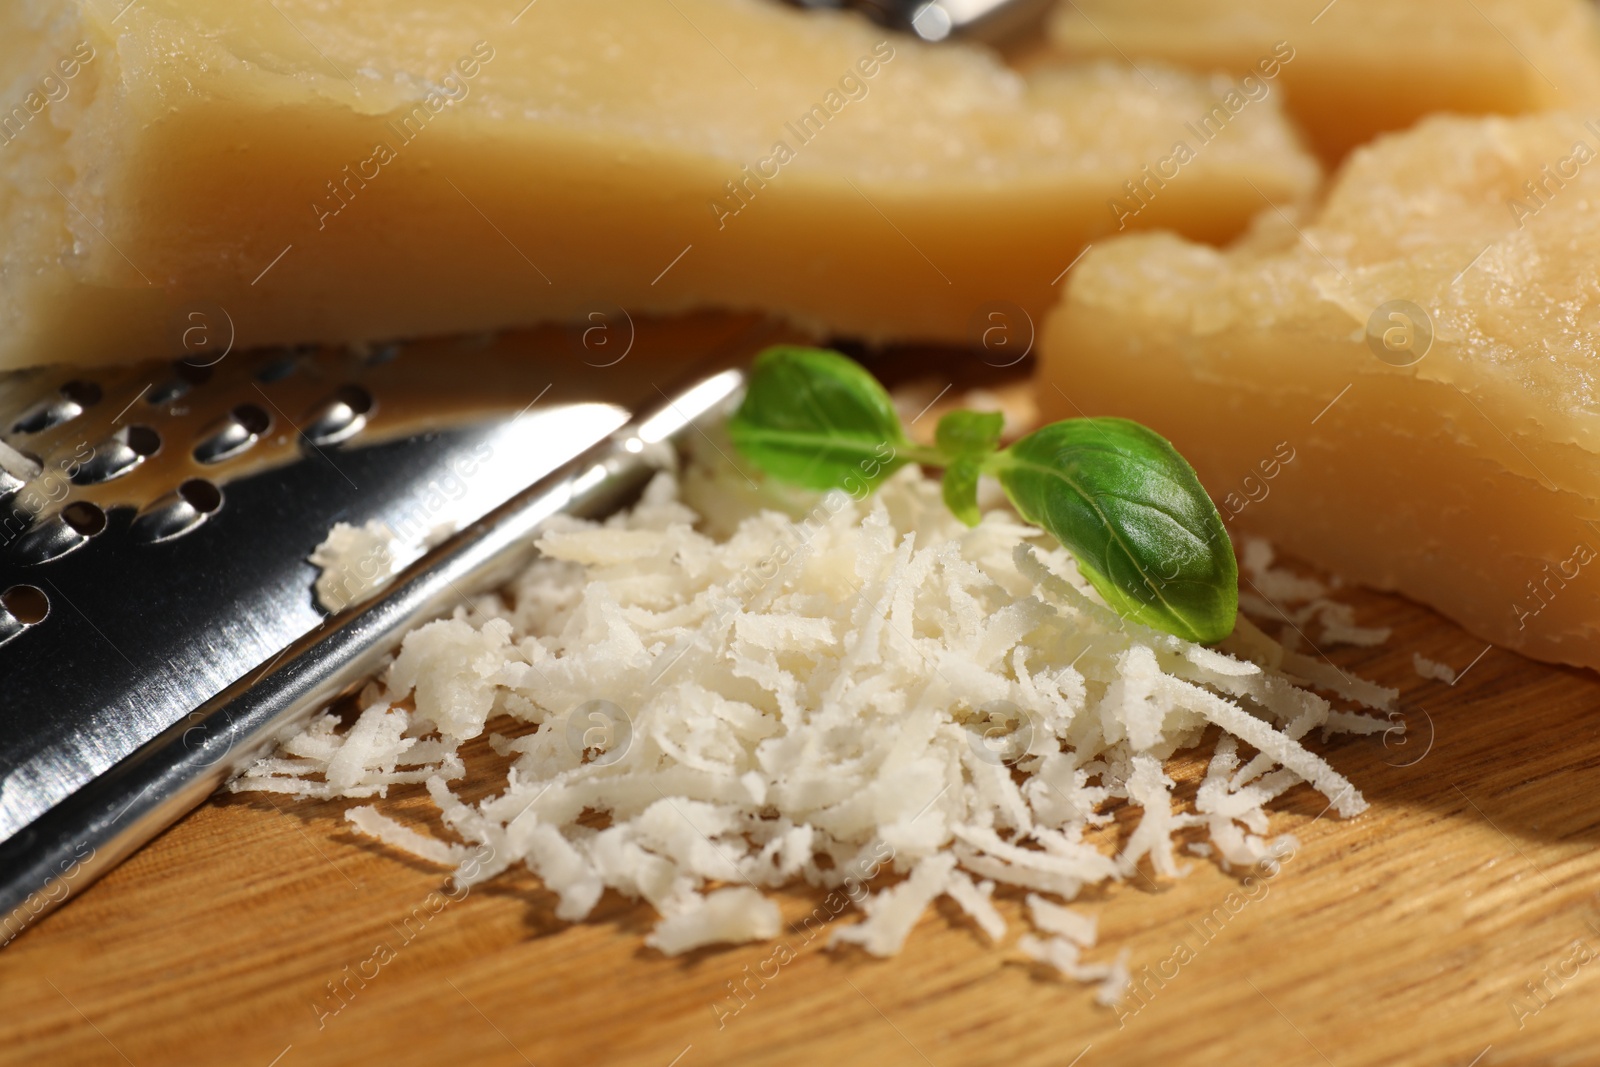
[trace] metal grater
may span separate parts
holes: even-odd
[[[280,350],[102,370],[52,368],[10,375],[0,390],[0,695],[0,944],[131,852],[198,803],[237,768],[260,756],[278,733],[363,681],[409,628],[510,577],[531,555],[530,532],[555,511],[599,512],[623,505],[648,476],[647,445],[675,439],[738,393],[742,366],[757,349],[794,333],[751,318],[637,323],[621,317],[579,329],[350,349]],[[309,554],[336,522],[383,521],[416,549],[443,528],[460,528],[364,605],[331,616],[316,604]]]

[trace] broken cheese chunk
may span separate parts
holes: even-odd
[[[1117,227],[1106,200],[1172,148],[1184,121],[1209,109],[1227,81],[1093,63],[1022,78],[976,48],[923,45],[839,12],[802,12],[770,0],[673,0],[672,4],[511,2],[149,0],[6,4],[0,28],[9,99],[28,101],[5,127],[0,156],[0,368],[56,361],[97,362],[176,354],[196,310],[229,327],[236,345],[373,339],[578,319],[615,308],[668,314],[705,306],[761,311],[869,339],[969,340],[991,302],[1009,302],[1040,318],[1058,293],[1052,284],[1085,243]],[[1190,163],[1130,225],[1169,227],[1204,241],[1235,236],[1266,197],[1289,201],[1313,189],[1320,172],[1274,107],[1257,107]],[[47,75],[66,91],[28,94]],[[77,57],[69,80],[58,64]]]
[[[1231,527],[1262,532],[1284,548],[1364,583],[1399,591],[1443,612],[1483,638],[1536,658],[1600,667],[1600,220],[1600,122],[1583,115],[1557,113],[1516,119],[1437,117],[1352,154],[1318,214],[1298,220],[1269,211],[1249,238],[1223,252],[1167,235],[1134,235],[1097,245],[1072,272],[1068,296],[1044,330],[1039,400],[1046,419],[1088,413],[1137,418],[1170,438],[1198,470]]]
[[[1600,100],[1600,19],[1592,2],[1574,0],[1312,0],[1073,0],[1058,7],[1049,30],[1056,50],[1071,56],[1161,60],[1203,70],[1226,70],[1237,76],[1279,78],[1287,96],[1287,107],[1326,161],[1334,161],[1379,133],[1407,128],[1431,112],[1516,114]]]

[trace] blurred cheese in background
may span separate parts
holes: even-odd
[[[1380,132],[1403,129],[1430,112],[1514,114],[1600,101],[1600,19],[1592,2],[1569,0],[1072,0],[1057,7],[1049,31],[1057,54],[1142,61],[1154,58],[1206,71],[1220,69],[1240,75],[1261,71],[1263,63],[1279,67],[1288,107],[1322,157],[1331,163]]]
[[[1321,175],[1271,100],[1252,104],[1213,142],[1199,147],[1139,212],[1120,218],[1109,200],[1163,160],[1232,85],[1227,78],[1089,64],[1020,77],[982,50],[895,37],[853,15],[802,12],[769,0],[676,0],[660,3],[369,0],[329,4],[302,0],[99,0],[6,4],[0,19],[6,109],[0,175],[0,366],[122,360],[173,353],[194,305],[226,312],[238,344],[356,340],[494,328],[621,309],[668,313],[709,306],[765,311],[862,337],[967,341],[987,302],[1010,301],[1040,319],[1060,291],[1052,285],[1087,240],[1124,227],[1165,226],[1204,241],[1231,238],[1264,203],[1308,194]]]
[[[1434,607],[1484,638],[1542,659],[1600,668],[1600,193],[1600,122],[1585,114],[1555,113],[1511,119],[1437,116],[1352,153],[1319,211],[1297,222],[1266,212],[1252,236],[1224,252],[1168,234],[1134,235],[1095,245],[1073,271],[1068,297],[1044,330],[1039,401],[1047,420],[1084,413],[1132,416],[1168,436],[1195,465],[1231,527],[1265,533],[1284,548],[1358,581],[1397,590]]]

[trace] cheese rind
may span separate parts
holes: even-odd
[[[1045,327],[1040,404],[1047,419],[1085,412],[1136,417],[1170,438],[1195,465],[1231,527],[1259,531],[1288,549],[1354,579],[1401,592],[1436,608],[1486,639],[1538,658],[1600,667],[1600,467],[1600,379],[1593,366],[1600,338],[1600,125],[1580,115],[1558,113],[1517,119],[1437,117],[1352,154],[1318,214],[1295,221],[1269,213],[1249,238],[1224,253],[1167,235],[1137,235],[1096,246],[1074,270],[1068,296]],[[1378,354],[1389,337],[1409,352]]]
[[[484,0],[434,7],[393,0],[352,0],[333,9],[304,0],[242,5],[222,0],[143,0],[131,6],[83,1],[51,8],[16,5],[0,16],[0,36],[12,40],[13,93],[81,45],[93,51],[64,100],[50,104],[5,146],[0,192],[1,367],[65,360],[93,362],[172,354],[191,306],[223,309],[240,345],[351,340],[505,327],[613,308],[666,314],[703,306],[764,311],[866,338],[968,339],[982,306],[1004,300],[1041,317],[1056,293],[1052,283],[1085,243],[1117,227],[1106,201],[1170,150],[1188,116],[1203,113],[1226,86],[1222,80],[1093,64],[1020,77],[980,51],[895,38],[850,15],[799,12],[768,0],[683,0],[645,7],[606,0],[529,6],[520,14]],[[1320,175],[1274,107],[1256,108],[1198,156],[1130,225],[1167,226],[1206,241],[1235,235],[1265,196],[1282,202],[1307,194]]]
[[[1055,50],[1076,57],[1155,59],[1203,70],[1219,69],[1259,78],[1268,68],[1283,82],[1291,115],[1302,125],[1324,160],[1335,161],[1381,132],[1405,129],[1430,112],[1517,114],[1600,100],[1600,15],[1585,0],[1345,0],[1308,6],[1276,0],[1076,0],[1058,7],[1049,30]]]

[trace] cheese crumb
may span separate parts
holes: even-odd
[[[754,888],[740,886],[719,889],[705,895],[687,897],[681,907],[668,914],[645,939],[645,943],[670,956],[708,945],[772,939],[780,932],[781,916],[776,905]]]
[[[1240,596],[1240,608],[1269,623],[1282,623],[1281,638],[1291,649],[1301,640],[1310,641],[1306,631],[1314,622],[1319,628],[1315,642],[1317,646],[1344,645],[1374,647],[1384,644],[1392,634],[1391,628],[1358,626],[1352,606],[1328,598],[1329,588],[1314,578],[1304,577],[1274,566],[1275,554],[1270,542],[1257,538],[1245,539],[1239,559],[1241,572],[1248,581]]]
[[[975,884],[968,875],[958,870],[953,870],[947,880],[945,891],[968,916],[982,929],[992,942],[1000,942],[1005,936],[1007,924],[992,902],[992,895],[996,883],[988,880]]]
[[[1093,947],[1096,939],[1096,922],[1094,918],[1053,903],[1036,894],[1029,894],[1026,900],[1032,925],[1041,932],[1063,937],[1082,948]]]
[[[1018,941],[1018,949],[1031,959],[1053,968],[1063,975],[1085,983],[1097,983],[1096,1001],[1104,1006],[1115,1007],[1123,999],[1132,979],[1127,964],[1129,952],[1124,948],[1110,964],[1084,963],[1080,961],[1079,946],[1062,937],[1040,939],[1027,934]]]
[[[1425,657],[1414,652],[1412,657],[1415,673],[1421,677],[1440,681],[1449,684],[1453,684],[1457,677],[1456,672],[1446,664]]]
[[[365,600],[388,584],[402,567],[399,541],[388,525],[377,520],[371,520],[360,527],[341,522],[334,525],[324,540],[311,553],[309,561],[322,569],[313,586],[318,601],[327,611],[336,613]]]

